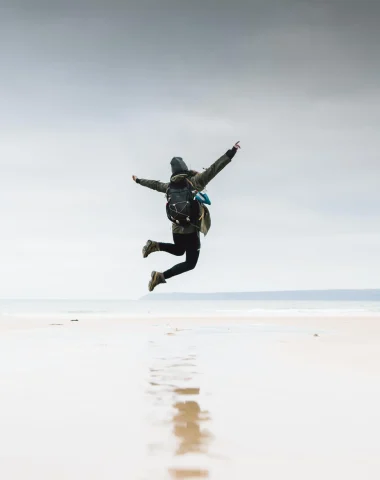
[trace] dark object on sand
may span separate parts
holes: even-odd
[[[314,337],[318,337],[320,336],[316,333],[315,332]]]
[[[78,322],[78,319],[72,319],[71,322]]]

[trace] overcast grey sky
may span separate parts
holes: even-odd
[[[196,170],[209,165],[240,139],[242,148],[228,167],[207,187],[211,200],[212,229],[202,243],[201,256],[196,270],[171,280],[156,291],[204,291],[379,287],[380,255],[380,3],[376,0],[255,0],[247,1],[115,0],[13,0],[0,4],[0,298],[135,298],[145,294],[151,270],[167,268],[179,260],[163,253],[142,260],[141,248],[148,238],[169,242],[172,230],[165,214],[165,196],[133,184],[131,175],[167,181],[171,157],[181,155]]]

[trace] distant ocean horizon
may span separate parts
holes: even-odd
[[[238,301],[242,300],[279,301],[283,300],[304,301],[380,301],[380,289],[328,289],[326,290],[292,290],[270,291],[222,292],[188,293],[183,292],[171,293],[157,293],[145,295],[141,300],[150,301],[176,301],[180,300],[191,301],[195,300],[224,301]]]
[[[277,316],[380,316],[380,301],[355,300],[351,301],[331,300],[325,301],[319,300],[177,300],[144,301],[138,300],[128,300],[54,299],[50,300],[38,299],[34,300],[24,299],[0,299],[0,322],[2,317],[58,317],[66,320],[94,317],[107,319],[116,318],[144,318],[149,317],[156,318],[191,317],[244,317]]]

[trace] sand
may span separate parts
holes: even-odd
[[[380,318],[315,318],[249,318],[123,319],[80,317],[78,322],[48,318],[2,318],[0,325],[0,478],[7,480],[81,480],[242,479],[309,479],[379,480],[380,475]]]

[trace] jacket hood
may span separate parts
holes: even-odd
[[[188,168],[186,164],[182,158],[180,157],[173,157],[170,163],[171,165],[172,175],[174,176],[183,173],[188,172]]]

